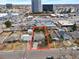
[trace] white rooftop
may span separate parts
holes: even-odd
[[[0,13],[0,17],[4,17],[8,15],[10,14],[7,13]],[[13,15],[16,16],[20,14],[17,13],[9,13],[11,14],[9,15]]]
[[[21,40],[28,41],[30,41],[32,37],[32,36],[28,34],[25,34],[21,36]]]
[[[65,26],[63,25],[68,25],[66,26],[70,25],[74,25],[74,23],[70,21],[66,20],[60,20],[58,21],[61,25]]]
[[[0,13],[0,17],[8,16],[7,15],[7,13]]]

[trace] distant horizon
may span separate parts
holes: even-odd
[[[53,4],[54,5],[79,5],[79,4]],[[11,4],[14,5],[32,5],[30,4]],[[7,5],[5,4],[0,4],[1,5]],[[12,3],[8,3],[6,4],[10,4]],[[42,4],[42,5],[46,5],[46,4]],[[52,5],[50,4],[48,4],[47,5]]]
[[[47,0],[41,0],[42,2],[42,4],[79,4],[79,0],[49,0],[51,1]],[[21,5],[31,5],[31,0],[0,0],[0,6],[2,4],[3,5],[8,4]]]

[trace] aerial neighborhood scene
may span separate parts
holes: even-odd
[[[0,0],[0,59],[79,59],[79,0]]]

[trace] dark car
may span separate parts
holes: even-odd
[[[47,56],[46,59],[54,59],[54,57],[52,56]]]

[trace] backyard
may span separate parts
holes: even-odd
[[[48,48],[49,40],[48,39],[48,35],[46,27],[42,26],[44,27],[34,27],[33,29],[33,33],[32,37],[33,35],[32,44],[32,48],[35,49],[39,49]]]

